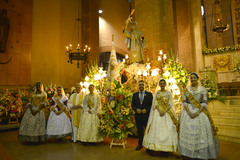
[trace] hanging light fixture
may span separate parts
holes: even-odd
[[[77,40],[76,49],[77,50],[73,51],[73,46],[72,44],[68,44],[70,45],[66,47],[66,53],[69,59],[68,62],[69,63],[73,64],[73,61],[75,61],[77,62],[77,66],[79,69],[79,61],[83,60],[85,65],[86,61],[87,63],[88,54],[90,53],[90,49],[91,49],[88,45],[82,46],[80,46],[80,25],[81,21],[80,14],[80,7],[79,9],[80,0],[78,0],[78,17],[75,22],[74,27],[72,40],[74,39],[75,31],[76,27],[77,29]]]
[[[223,21],[221,12],[220,8],[220,4],[219,0],[215,0],[214,5],[213,3],[212,22],[212,31],[214,32],[221,33],[228,30],[230,28],[229,24],[224,24]]]

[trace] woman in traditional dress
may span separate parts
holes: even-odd
[[[41,110],[47,106],[47,94],[43,91],[43,87],[41,82],[37,82],[35,86],[35,90],[33,94],[31,95],[30,102],[28,105],[28,108],[25,113],[22,119],[21,124],[19,130],[19,140],[23,141],[32,142],[38,142],[45,141],[45,136],[46,132],[45,127],[45,115],[43,111]]]
[[[159,85],[161,89],[156,91],[154,96],[153,103],[153,104],[148,121],[148,124],[145,133],[143,144],[148,150],[168,152],[176,152],[178,148],[178,136],[177,129],[178,123],[176,115],[173,109],[174,104],[173,103],[172,96],[171,92],[165,89],[166,83],[165,79],[161,79],[159,82]]]
[[[97,116],[100,105],[100,99],[98,94],[94,92],[94,86],[92,83],[89,87],[89,89],[90,93],[85,95],[83,99],[83,113],[80,122],[79,126],[79,130],[78,134],[77,139],[82,142],[98,142],[103,141],[103,138],[99,135],[98,130],[99,120],[98,116]]]
[[[47,129],[47,137],[50,138],[61,138],[69,136],[73,135],[72,134],[72,127],[70,119],[71,119],[71,115],[67,107],[67,103],[68,99],[67,96],[65,96],[63,89],[61,86],[58,86],[57,89],[57,94],[54,96],[52,98],[51,110],[50,115],[48,120]]]
[[[202,86],[198,85],[199,76],[194,72],[190,74],[191,86],[187,87],[184,91],[184,95],[183,102],[184,110],[181,112],[179,120],[180,120],[180,133],[179,138],[180,154],[186,157],[192,158],[203,159],[216,159],[219,152],[219,145],[217,135],[217,130],[213,123],[212,119],[208,111],[207,94],[206,89]]]

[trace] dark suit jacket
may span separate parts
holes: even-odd
[[[151,109],[153,98],[153,97],[152,93],[145,91],[144,99],[143,100],[142,104],[140,104],[139,92],[134,93],[132,99],[132,107],[135,112],[135,118],[138,119],[142,117],[147,118],[148,118],[149,114],[149,113]],[[145,114],[139,114],[135,111],[138,109],[146,109],[147,113]]]

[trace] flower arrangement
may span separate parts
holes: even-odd
[[[163,75],[167,82],[167,86],[169,90],[172,94],[175,110],[176,114],[179,115],[182,109],[182,103],[183,97],[182,98],[183,87],[184,89],[187,85],[189,78],[189,74],[190,72],[186,70],[182,63],[177,56],[175,59],[175,56],[172,54],[168,54],[168,60],[166,64],[165,63],[164,73]]]
[[[240,50],[240,45],[238,44],[236,45],[229,46],[218,48],[212,49],[206,48],[202,50],[202,54],[206,55],[211,54],[223,53],[224,52],[235,51]]]
[[[218,88],[210,78],[207,77],[209,76],[205,76],[205,77],[201,79],[201,85],[206,88],[207,92],[208,100],[210,102],[214,100],[218,100],[222,102],[223,102],[223,100],[220,94],[219,95],[219,90]]]
[[[240,72],[240,60],[237,62],[236,63],[234,68],[234,72]]]
[[[164,70],[165,73],[163,74],[164,78],[168,79],[170,78],[174,78],[177,84],[177,85],[181,85],[182,87],[186,87],[187,84],[189,79],[189,74],[190,72],[186,70],[186,69],[182,63],[182,61],[181,63],[178,57],[174,58],[176,57],[169,55],[168,63],[166,63]]]
[[[3,122],[8,123],[8,119],[11,118],[17,118],[21,119],[26,109],[27,104],[29,103],[30,95],[28,91],[21,92],[18,90],[8,91],[10,90],[3,90],[0,94],[1,94],[0,103],[0,118],[1,122]]]
[[[125,139],[130,134],[132,134],[132,131],[134,127],[133,118],[134,120],[134,114],[135,114],[132,108],[131,107],[132,93],[129,91],[124,89],[123,85],[119,82],[115,80],[111,83],[111,86],[109,90],[104,94],[105,98],[103,99],[102,106],[102,111],[99,116],[100,118],[99,131],[103,136],[118,139]]]

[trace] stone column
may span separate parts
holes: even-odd
[[[82,41],[82,45],[89,45],[91,48],[91,52],[88,58],[89,64],[91,64],[91,62],[95,62],[99,63],[99,16],[98,12],[99,6],[99,0],[82,0]],[[85,64],[83,68],[83,73],[85,73],[85,68],[87,65]]]
[[[203,29],[202,24],[201,6],[201,0],[193,0],[195,1],[191,1],[191,7],[192,29],[192,38],[193,52],[195,60],[195,67],[194,67],[197,72],[202,69],[204,68],[204,59],[202,53],[202,45],[204,40],[202,36]]]
[[[175,28],[174,24],[173,9],[173,4],[172,0],[135,0],[134,5],[135,3],[135,19],[139,24],[138,30],[142,31],[144,35],[145,39],[147,43],[147,50],[145,54],[145,62],[147,56],[152,59],[158,60],[157,59],[157,58],[159,54],[159,50],[163,50],[164,54],[170,51],[171,49],[174,53],[176,48],[175,43],[175,37],[176,37],[174,28]]]

